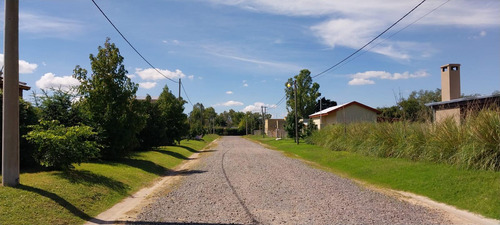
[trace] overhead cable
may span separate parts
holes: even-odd
[[[98,9],[107,20],[120,35],[128,44],[147,64],[157,72],[162,75],[162,76],[175,83],[178,83],[178,81],[176,81],[170,78],[165,75],[154,66],[137,50],[128,40],[120,31],[109,18],[99,6],[95,1],[96,0],[91,0]]]
[[[360,48],[355,51],[351,54],[332,66],[321,72],[311,77],[314,78],[315,78],[326,73],[327,72],[341,64],[362,50],[367,46],[373,42],[388,31],[406,17],[410,14],[426,1],[427,0],[422,0],[422,1],[408,12],[403,16],[386,29],[367,43]]]

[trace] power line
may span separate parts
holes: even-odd
[[[92,0],[93,3],[107,20],[114,28],[120,35],[128,44],[146,63],[157,72],[169,80],[175,83],[179,83],[178,82],[170,78],[165,75],[155,67],[138,51],[128,40],[120,31],[109,18],[94,0]]]
[[[194,106],[189,97],[187,94],[187,93],[184,87],[183,83],[181,83],[181,86],[184,93],[189,103],[194,107]]]
[[[343,59],[337,63],[325,70],[319,73],[314,76],[311,77],[314,78],[315,78],[327,72],[341,64],[362,50],[367,46],[384,34],[393,27],[410,14],[426,1],[427,0],[422,0],[421,2],[403,16],[386,29],[367,43],[360,48],[355,51],[348,56]]]
[[[412,25],[416,23],[428,15],[432,13],[446,4],[452,0],[447,0],[441,4],[425,14],[417,19],[411,23],[400,29],[386,38],[377,43],[365,51],[359,54],[343,64],[344,65],[356,59],[367,52],[379,45],[385,41],[391,38],[407,28]]]

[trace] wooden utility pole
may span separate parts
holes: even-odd
[[[19,0],[5,0],[5,15],[4,46],[4,66],[3,89],[3,124],[2,129],[3,133],[2,138],[2,186],[15,186],[19,184],[19,124],[19,53],[18,49],[19,19]]]
[[[296,80],[294,80],[294,89],[295,93],[294,97],[295,103],[295,125],[296,141],[297,146],[299,143],[298,129],[298,125],[297,108],[297,89]]]

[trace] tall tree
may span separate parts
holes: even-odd
[[[97,55],[90,54],[90,58],[92,73],[89,77],[87,71],[79,66],[76,66],[73,76],[80,81],[79,92],[82,96],[82,104],[87,114],[89,121],[89,125],[97,129],[101,140],[101,144],[105,148],[100,152],[104,158],[115,158],[124,157],[139,145],[137,135],[144,126],[146,117],[137,111],[138,104],[134,101],[138,85],[134,83],[126,76],[127,72],[123,63],[123,58],[114,43],[110,43],[110,39],[107,38],[103,47],[99,46]]]
[[[287,83],[285,83],[285,91],[287,99],[287,108],[288,112],[293,112],[295,109],[295,92],[293,86],[294,79],[296,83],[297,92],[297,113],[299,118],[308,118],[309,115],[315,113],[316,103],[317,98],[322,95],[319,90],[320,85],[312,80],[309,70],[303,68],[300,73],[293,78],[289,78]],[[292,85],[292,87],[288,87],[288,83]]]
[[[196,103],[193,107],[193,108],[189,115],[189,123],[190,127],[189,129],[189,133],[191,137],[194,137],[198,135],[202,135],[205,134],[204,125],[203,127],[204,122],[204,118],[203,114],[205,109],[202,103]]]
[[[175,143],[175,142],[180,143],[183,136],[187,135],[188,131],[187,119],[187,115],[183,113],[184,111],[184,105],[186,101],[182,99],[178,99],[171,93],[166,85],[165,86],[157,101],[158,107],[161,113],[161,117],[164,121],[165,125],[164,124],[163,130],[165,135],[164,142],[160,143],[163,145],[171,145]]]

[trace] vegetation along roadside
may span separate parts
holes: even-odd
[[[475,170],[447,164],[422,161],[418,162],[407,159],[395,158],[382,158],[374,156],[366,156],[356,152],[342,151],[335,151],[322,147],[305,143],[298,145],[291,139],[276,140],[272,138],[257,136],[247,136],[251,139],[266,144],[284,152],[288,155],[304,159],[318,164],[323,168],[344,176],[367,182],[382,187],[405,191],[425,196],[437,201],[452,205],[458,208],[481,214],[491,218],[500,219],[500,175],[499,171]]]
[[[182,140],[179,145],[155,148],[149,151],[138,152],[130,157],[112,161],[97,161],[75,165],[73,170],[28,172],[22,173],[20,177],[21,183],[16,188],[0,187],[0,220],[2,224],[81,224],[109,208],[131,194],[148,185],[157,178],[165,175],[167,171],[173,168],[194,153],[202,149],[217,137],[216,135],[207,135],[201,140]]]

